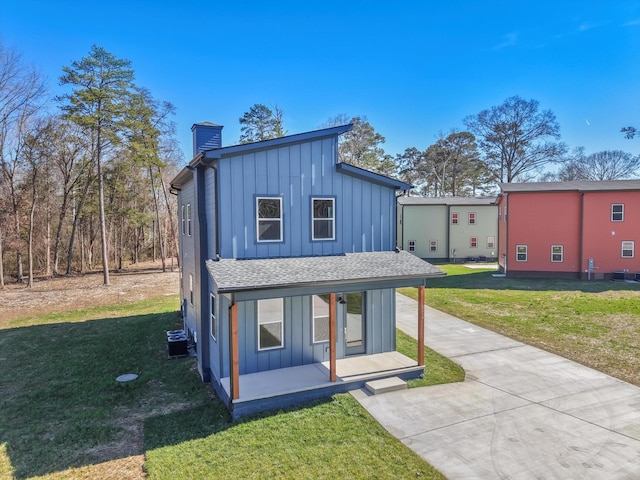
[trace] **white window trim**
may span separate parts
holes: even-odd
[[[408,251],[411,252],[415,252],[416,242],[415,240],[409,240],[408,243]]]
[[[468,212],[468,224],[471,225],[476,225],[477,223],[477,213],[475,212]],[[472,220],[473,217],[473,222]]]
[[[471,238],[470,236],[469,244],[470,248],[478,248],[478,237],[476,236],[472,236]],[[475,240],[475,246],[474,243],[474,238]]]
[[[187,236],[191,236],[192,234],[192,226],[191,228],[192,222],[192,213],[191,204],[189,203],[188,202],[186,210],[187,214]]]
[[[519,262],[527,262],[528,260],[528,245],[524,244],[517,244],[516,247],[515,252],[516,250],[516,261]],[[524,247],[525,251],[524,252],[525,257],[524,259],[520,259],[517,257],[521,254],[518,252],[518,248],[520,247]]]
[[[495,247],[495,236],[487,236],[487,248],[490,249],[494,249]],[[491,238],[491,242],[490,240]]]
[[[324,339],[320,340],[316,340],[316,318],[327,318],[327,321],[329,321],[329,315],[326,316],[322,315],[316,315],[316,311],[315,306],[314,297],[312,294],[311,298],[312,308],[312,343],[315,344],[325,343],[329,342],[329,338]],[[330,335],[330,332],[327,333]]]
[[[436,240],[430,240],[429,243],[429,252],[437,252],[438,250],[438,241]],[[435,247],[434,249],[430,248],[432,247],[433,244]]]
[[[256,301],[257,333],[257,343],[258,351],[266,351],[271,350],[280,349],[284,348],[284,299],[280,298],[281,303],[280,306],[280,320],[276,321],[262,322],[260,320],[260,312],[259,303],[261,300]],[[280,345],[270,347],[262,348],[260,346],[260,326],[263,325],[277,324],[280,323]]]
[[[312,197],[311,202],[311,216],[312,218],[311,225],[312,241],[328,241],[335,240],[336,233],[335,228],[335,206],[336,202],[334,197]],[[315,200],[330,200],[332,203],[332,210],[331,208],[332,216],[329,218],[316,218],[314,215],[314,204]],[[315,220],[327,221],[331,221],[331,225],[332,237],[322,237],[316,238],[315,233]]]
[[[185,210],[185,206],[184,203],[181,207],[181,220],[182,234],[183,236],[186,235],[186,221]]]
[[[614,222],[624,222],[624,204],[621,204],[617,203],[619,204],[611,204],[611,221]],[[618,219],[614,219],[614,207],[619,207],[617,206],[622,207],[622,208],[621,212],[615,212],[616,215],[621,215],[621,217],[618,221]]]
[[[621,257],[624,258],[635,258],[635,241],[622,241],[621,244]],[[624,255],[624,250],[629,250],[631,251],[631,255]],[[627,248],[624,248],[626,244]]]
[[[563,263],[564,261],[564,246],[562,245],[551,245],[551,262],[554,263]],[[559,247],[560,248],[560,252],[558,253],[554,253],[554,248],[558,248]],[[560,260],[554,260],[554,255],[560,255]]]
[[[210,334],[214,341],[217,341],[217,326],[216,303],[216,297],[212,292],[210,295]]]
[[[460,216],[459,217],[459,212],[451,212],[451,217],[450,221],[452,225],[458,225]],[[454,216],[456,220],[454,223]]]
[[[283,201],[282,197],[278,196],[260,196],[256,198],[256,241],[259,243],[275,243],[283,241]],[[274,221],[278,220],[279,224],[279,239],[274,239],[260,240],[260,227],[259,204],[260,200],[265,200],[278,200],[280,207],[280,216],[272,218],[265,218],[261,220]]]
[[[190,293],[189,299],[190,305],[193,306],[194,304],[194,291],[193,278],[193,274],[189,274],[189,295]]]

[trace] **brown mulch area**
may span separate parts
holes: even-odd
[[[74,310],[98,306],[114,304],[124,301],[135,301],[157,296],[179,293],[179,278],[178,267],[174,260],[173,272],[171,269],[171,262],[167,261],[167,272],[162,272],[162,262],[149,262],[132,265],[123,270],[110,272],[110,285],[105,287],[102,270],[81,275],[63,276],[48,278],[36,278],[31,288],[26,288],[26,284],[6,283],[4,289],[0,289],[0,328],[7,322],[18,318],[43,314],[70,309]]]

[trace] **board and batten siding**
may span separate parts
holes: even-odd
[[[243,333],[239,336],[239,366],[241,375],[276,369],[316,363],[328,361],[328,342],[313,343],[312,332],[312,317],[311,296],[284,297],[284,348],[262,351],[258,351],[256,301],[238,302],[238,330]],[[391,289],[365,291],[366,339],[366,354],[381,353],[395,350],[395,291]],[[219,303],[219,337],[218,345],[210,345],[211,359],[211,370],[215,378],[228,377],[230,373],[229,362],[229,353],[221,347],[229,344],[229,300],[221,295]],[[344,305],[338,304],[336,313],[337,341],[337,358],[345,358],[344,337],[346,310]]]
[[[192,226],[192,235],[183,234],[182,225],[182,207],[185,206],[185,216],[187,205],[191,205],[192,211],[192,223],[195,219],[195,182],[192,180],[183,185],[178,196],[178,226],[180,250],[180,266],[182,274],[181,283],[181,291],[182,295],[181,302],[185,306],[184,317],[185,322],[188,328],[195,332],[196,328],[196,319],[195,304],[191,304],[190,299],[190,275],[193,277],[195,285],[195,236],[193,234],[193,223]],[[195,286],[194,284],[194,298],[196,294]]]
[[[222,258],[256,258],[328,255],[352,252],[392,250],[395,246],[395,190],[336,172],[337,139],[330,138],[291,145],[280,148],[220,159],[217,165],[219,178],[220,254]],[[256,196],[276,196],[282,198],[283,214],[283,241],[258,243],[256,239]],[[335,198],[335,240],[312,241],[312,212],[311,201],[313,197]]]

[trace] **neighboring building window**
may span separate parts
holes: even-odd
[[[185,209],[185,205],[182,205],[181,208],[181,221],[182,231],[182,235],[186,235],[186,224]]]
[[[502,207],[499,207],[498,212],[498,221],[500,222],[502,219]]]
[[[614,222],[620,222],[624,221],[624,204],[612,204],[611,207],[611,221]]]
[[[471,225],[475,225],[476,223],[476,213],[471,212],[469,213],[468,214],[468,224]]]
[[[521,262],[526,262],[528,259],[528,246],[526,245],[516,245],[516,261]]]
[[[432,252],[437,252],[438,243],[437,240],[430,240],[429,243],[429,251]]]
[[[621,256],[624,258],[634,258],[634,241],[622,241],[621,247]]]
[[[321,343],[329,341],[329,295],[313,295],[312,298],[313,320],[313,343]]]
[[[216,302],[215,297],[212,293],[210,296],[210,331],[213,338],[215,341],[217,338],[217,332],[216,309]]]
[[[193,276],[191,273],[189,276],[189,294],[190,304],[193,305],[194,303],[194,295],[193,280]]]
[[[473,248],[477,248],[478,246],[478,241],[477,237],[473,236],[475,237],[470,237],[470,247]]]
[[[273,242],[282,241],[282,199],[279,197],[257,197],[257,240],[260,242]]]
[[[187,204],[186,210],[187,214],[187,235],[190,236],[192,231],[191,228],[191,204]]]
[[[457,212],[452,212],[451,215],[451,223],[455,225],[457,225],[459,222],[459,213]]]
[[[257,306],[258,328],[258,350],[266,350],[284,347],[283,346],[284,299],[276,298],[275,299],[257,300]]]
[[[413,240],[409,240],[408,243],[408,251],[411,252],[415,252],[415,247],[416,249],[415,243],[417,243]]]
[[[334,199],[330,198],[312,198],[312,214],[313,218],[312,235],[312,240],[333,240],[335,237],[335,231],[334,227],[335,223],[335,218]]]
[[[551,248],[551,262],[558,263],[564,262],[563,261],[563,245],[552,245]]]
[[[495,248],[495,237],[493,236],[488,236],[487,239],[487,247],[488,249],[492,249]]]

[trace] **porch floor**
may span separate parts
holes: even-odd
[[[340,390],[344,391],[347,383],[354,383],[353,388],[359,388],[357,384],[367,381],[420,371],[424,368],[417,365],[416,361],[394,351],[380,354],[356,356],[337,360],[336,365],[337,382],[329,382],[329,362],[325,362],[242,375],[240,377],[240,399],[233,400],[235,404],[286,395],[313,390],[340,386]],[[230,377],[221,378],[222,386],[230,397]]]

